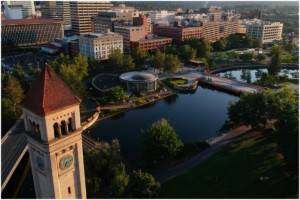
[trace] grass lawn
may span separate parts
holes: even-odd
[[[285,163],[281,154],[277,152],[277,145],[275,141],[274,135],[260,135],[250,137],[246,135],[236,140],[232,145],[217,153],[203,163],[183,174],[163,184],[162,185],[161,198],[298,198],[298,175],[289,172],[286,167]],[[263,176],[269,177],[269,181],[261,181],[259,178]]]
[[[170,82],[177,85],[184,85],[188,83],[188,80],[184,79],[170,79]]]

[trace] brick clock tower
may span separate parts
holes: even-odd
[[[22,107],[24,115],[24,121],[27,134],[28,146],[32,171],[36,195],[37,198],[46,198],[50,199],[63,198],[68,198],[79,199],[86,198],[86,193],[84,169],[83,157],[82,138],[81,134],[82,132],[79,107],[80,101],[66,85],[50,67],[46,65],[40,74],[32,85],[22,103]]]

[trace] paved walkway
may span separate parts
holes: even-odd
[[[231,142],[233,138],[235,138],[251,129],[245,126],[241,126],[237,128],[232,130],[225,135],[219,137],[211,141],[210,144],[211,146],[202,152],[183,163],[180,164],[170,169],[165,170],[158,173],[154,174],[153,175],[158,182],[163,183],[177,176],[186,172],[192,168],[198,165],[219,151],[225,146]]]

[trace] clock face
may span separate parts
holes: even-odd
[[[63,157],[60,161],[59,165],[62,170],[64,170],[70,167],[73,163],[73,157],[72,155],[68,155],[64,157]]]
[[[40,170],[43,171],[45,168],[45,166],[43,158],[39,157],[41,156],[36,156],[36,161],[35,159],[36,163],[36,167]]]

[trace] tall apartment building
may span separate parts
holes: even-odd
[[[148,15],[143,14],[139,14],[137,17],[133,17],[133,25],[136,26],[144,26],[145,34],[146,36],[149,32],[149,26]]]
[[[71,22],[72,28],[72,33],[76,35],[79,35],[83,33],[87,33],[92,32],[91,18],[97,15],[99,11],[107,10],[111,10],[110,9],[112,5],[110,2],[106,1],[70,1]]]
[[[35,10],[34,1],[31,0],[27,1],[15,1],[7,0],[5,1],[4,2],[5,13],[6,15],[6,19],[20,19],[33,18],[31,17],[35,15]],[[17,7],[21,8],[22,16],[20,16],[20,13],[16,11],[16,9]]]
[[[236,34],[239,30],[239,21],[215,21],[217,22],[211,21],[213,22],[205,22],[203,25],[203,38],[210,41],[210,42],[214,42],[222,38],[225,38],[232,34]]]
[[[173,43],[175,44],[179,44],[186,40],[193,38],[195,38],[199,39],[203,38],[203,27],[173,27],[161,26],[163,27],[158,26],[154,26],[153,29],[154,34],[164,37],[172,38]]]
[[[41,12],[42,18],[47,18],[57,20],[62,20],[64,23],[64,25],[71,25],[70,5],[70,2],[68,1],[41,1],[40,5],[41,7]]]
[[[15,19],[11,20],[2,20],[1,27],[1,38],[2,42],[9,42],[13,41],[17,46],[30,46],[35,45],[46,44],[49,42],[55,41],[55,38],[62,37],[64,36],[63,23],[62,21],[53,20],[49,19]]]
[[[85,56],[98,60],[107,60],[114,49],[120,49],[122,53],[123,51],[123,37],[120,35],[116,33],[109,32],[104,34],[94,33],[84,34],[80,35],[79,40],[79,45],[80,53]]]
[[[252,38],[257,38],[262,40],[262,43],[269,43],[277,40],[281,40],[282,38],[282,34],[283,24],[279,22],[272,22],[266,21],[256,20],[246,24],[246,36]]]
[[[146,34],[145,26],[115,26],[114,28],[114,32],[118,33],[123,36],[123,41],[124,53],[125,53],[129,54],[131,51],[131,42],[140,40],[145,38]]]

